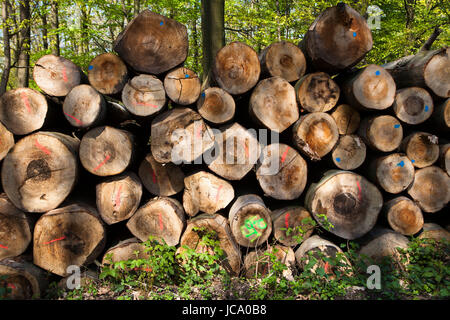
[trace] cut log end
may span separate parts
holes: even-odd
[[[197,108],[200,115],[206,120],[215,124],[222,124],[230,120],[234,117],[235,113],[235,102],[232,96],[222,89],[217,87],[212,87],[205,90],[197,102]]]
[[[450,69],[450,47],[441,49],[438,54],[434,55],[429,61],[426,66],[423,74],[424,80],[426,85],[437,95],[444,98],[450,98],[450,81],[449,77]]]
[[[366,145],[359,136],[355,135],[344,135],[340,137],[338,142],[333,149],[331,154],[334,164],[339,168],[343,170],[353,170],[361,166],[365,160],[366,156]]]
[[[424,222],[422,212],[418,206],[414,202],[409,199],[405,197],[401,196],[393,199],[386,203],[385,204],[383,210],[387,218],[389,224],[393,230],[400,233],[404,235],[413,235],[417,233],[423,228]]]
[[[390,152],[396,149],[400,146],[403,136],[403,129],[399,121],[395,117],[387,115],[382,115],[369,118],[366,118],[362,120],[358,133],[371,148],[383,152]]]
[[[285,208],[279,209],[272,212],[272,216],[274,235],[275,239],[285,246],[295,246],[309,238],[314,230],[312,215],[305,208],[298,206],[291,206]]]
[[[333,81],[329,75],[323,72],[318,72],[316,73],[308,74],[300,79],[295,86],[296,97],[301,107],[310,112],[326,112],[332,109],[336,104],[340,95],[340,87]]]
[[[98,91],[103,94],[113,95],[119,93],[123,88],[128,79],[128,72],[125,64],[120,57],[112,53],[104,53],[94,58],[90,63],[88,69],[88,75],[89,83]]]
[[[358,111],[346,104],[342,104],[337,107],[331,114],[335,121],[339,131],[339,135],[347,135],[352,134],[357,131],[360,123],[360,115]]]
[[[385,191],[393,194],[397,194],[407,189],[414,180],[414,173],[415,173],[413,164],[405,154],[398,153],[395,153],[376,159],[372,162],[370,175]]]
[[[424,89],[417,87],[412,87],[399,90],[398,89],[393,106],[393,109],[397,117],[402,121],[406,123],[414,125],[422,123],[428,119],[432,115],[434,108],[433,100],[430,94]]]
[[[428,133],[422,132],[415,132],[404,138],[402,142],[400,149],[405,152],[408,157],[413,163],[414,167],[421,168],[427,167],[433,164],[438,160],[439,156],[439,152],[438,137]]]
[[[164,87],[168,96],[171,100],[177,104],[182,105],[189,105],[195,103],[199,97],[201,89],[201,84],[198,75],[193,71],[184,67],[180,67],[170,72],[165,76],[164,83]]]

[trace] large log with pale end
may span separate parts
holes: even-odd
[[[400,89],[413,86],[429,88],[436,95],[443,98],[450,98],[450,79],[448,76],[448,71],[450,67],[450,47],[444,47],[436,50],[421,50],[415,55],[405,57],[393,62],[383,65],[384,68],[389,71]]]
[[[423,211],[432,213],[441,210],[447,205],[450,200],[450,179],[449,175],[439,167],[433,166],[429,166],[416,171],[413,183],[408,187],[408,194],[410,195]]]
[[[98,91],[103,94],[112,95],[121,92],[128,79],[128,71],[126,65],[120,57],[110,52],[96,56],[89,64],[88,69],[88,79],[90,84]]]
[[[398,119],[389,115],[381,115],[364,118],[361,122],[358,130],[358,134],[368,146],[377,151],[386,152],[392,152],[400,146],[403,138],[403,129]]]
[[[414,179],[414,173],[415,173],[413,164],[405,154],[397,153],[392,153],[392,154],[374,159],[369,166],[369,172],[368,176],[374,181],[383,189],[388,193],[397,194],[407,189]]]
[[[214,124],[222,124],[233,119],[235,113],[236,105],[233,97],[229,93],[222,89],[218,87],[210,87],[205,90],[197,101],[197,109],[200,115],[206,120]]]
[[[261,73],[260,62],[258,56],[254,49],[247,45],[241,42],[236,41],[227,45],[218,51],[215,57],[213,68],[213,74],[216,81],[222,89],[233,95],[243,94],[253,88],[257,83]]]
[[[306,185],[308,169],[306,161],[302,157],[294,148],[284,144],[273,143],[265,147],[262,152],[262,156],[256,170],[256,178],[265,195],[280,200],[293,200],[299,197],[302,193]]]
[[[136,211],[140,203],[142,195],[142,185],[136,174],[132,172],[125,172],[123,174],[108,178],[96,185],[96,204],[100,215],[105,222],[109,225],[114,224],[129,219]]]
[[[238,197],[230,209],[228,218],[232,234],[239,245],[246,247],[256,247],[267,241],[272,231],[272,222],[270,212],[260,197],[254,194],[250,194]]]
[[[269,77],[279,76],[289,82],[297,81],[301,77],[303,76],[306,70],[306,61],[303,52],[296,46],[293,43],[285,41],[278,41],[280,42],[275,42],[262,50],[259,55],[261,66],[261,75]]]
[[[356,132],[360,124],[360,115],[358,111],[350,106],[346,104],[341,104],[335,108],[331,115],[335,121],[340,135],[347,135],[352,134]]]
[[[126,28],[119,34],[114,43],[114,49],[127,64],[137,72],[157,75],[169,70],[183,63],[187,57],[189,44],[188,39],[187,28],[182,24],[174,20],[151,11],[147,9],[143,11],[127,24]]]
[[[97,125],[106,118],[106,102],[102,95],[90,85],[83,84],[73,88],[67,95],[64,100],[63,107],[63,113],[69,123],[75,127],[89,127]]]
[[[310,213],[304,208],[300,206],[290,206],[272,211],[271,215],[273,223],[274,236],[277,241],[286,246],[296,246],[300,243],[309,238],[314,230],[313,219]]]
[[[82,139],[80,145],[80,157],[81,163],[86,170],[91,173],[98,176],[110,176],[122,173],[130,164],[133,158],[134,148],[134,137],[130,132],[108,126],[100,126],[92,129],[85,134]]]
[[[422,212],[418,206],[418,205],[408,198],[403,196],[399,196],[385,203],[383,208],[383,212],[386,217],[389,224],[391,228],[395,231],[404,235],[410,236],[415,234],[419,232],[422,228],[424,224],[424,220]]]
[[[180,241],[180,246],[176,252],[183,255],[186,250],[184,245],[198,253],[208,253],[216,255],[217,253],[212,250],[212,248],[203,243],[201,239],[208,232],[213,231],[217,235],[210,240],[219,241],[220,248],[224,251],[225,257],[220,260],[220,265],[228,272],[233,275],[239,274],[242,262],[239,248],[234,239],[227,221],[224,217],[218,214],[202,214],[188,221],[186,229]],[[194,230],[195,227],[198,230]]]
[[[259,123],[271,130],[281,133],[296,121],[299,119],[299,110],[296,102],[295,89],[287,81],[280,77],[272,77],[261,81],[260,81],[253,91],[250,99],[249,110],[250,116],[252,117]]]
[[[33,78],[40,89],[50,96],[61,97],[65,96],[76,86],[80,84],[85,80],[85,76],[80,68],[71,61],[66,58],[50,54],[43,56],[36,61],[33,73]]]
[[[358,253],[364,258],[367,257],[372,260],[370,261],[380,262],[386,257],[390,257],[399,263],[401,262],[400,253],[398,249],[406,250],[409,244],[409,240],[405,236],[400,233],[388,229],[382,228],[375,228],[362,240],[363,242]]]
[[[170,100],[179,105],[189,105],[195,103],[199,97],[201,89],[201,84],[198,75],[193,71],[189,69],[184,67],[180,67],[168,72],[164,79],[164,88]]]
[[[159,241],[164,240],[165,243],[170,246],[175,246],[179,243],[181,235],[186,225],[183,207],[177,200],[167,197],[158,197],[151,200],[141,207],[136,212],[127,223],[127,227],[135,237],[139,238],[142,241],[147,241],[150,236],[154,237]]]
[[[372,49],[372,38],[371,31],[365,19],[355,10],[348,5],[341,2],[337,6],[329,7],[318,16],[309,28],[299,46],[305,55],[309,67],[332,74],[338,73],[355,65]]]
[[[26,212],[45,212],[53,209],[60,205],[73,189],[78,177],[78,154],[79,140],[75,138],[59,133],[42,131],[27,136],[16,143],[3,161],[1,178],[3,188],[8,197],[16,207]]]
[[[122,92],[122,100],[128,111],[134,115],[143,117],[153,115],[162,109],[166,103],[166,93],[162,81],[152,75],[141,74],[132,78],[126,83]]]
[[[27,88],[18,88],[5,92],[0,98],[0,120],[6,128],[14,134],[19,135],[25,135],[40,129],[43,126],[47,116],[48,106],[46,99],[41,93],[33,89]]]
[[[414,132],[404,138],[400,146],[400,150],[406,154],[416,168],[422,168],[430,166],[434,164],[438,160],[439,156],[439,142],[438,137],[429,133],[423,132]]]
[[[103,251],[105,244],[106,231],[99,215],[95,209],[87,205],[79,203],[70,205],[49,211],[40,217],[35,226],[33,238],[33,260],[34,264],[57,275],[64,276],[68,275],[67,268],[72,265],[79,266],[86,266],[93,262]]]
[[[338,128],[334,119],[329,114],[322,112],[315,112],[301,116],[299,120],[292,126],[293,134],[293,143],[300,151],[314,161],[321,160],[321,158],[330,152],[338,141],[339,135]]]
[[[234,190],[232,185],[228,182],[210,173],[203,171],[187,176],[184,180],[183,206],[186,213],[190,216],[195,216],[199,211],[212,214],[226,207],[234,198]]]
[[[189,163],[196,160],[201,162],[201,157],[204,152],[212,148],[214,144],[214,135],[209,127],[198,113],[189,108],[182,107],[172,109],[161,114],[154,118],[151,124],[151,152],[156,161],[163,163],[167,163],[172,162],[176,164],[185,163]]]
[[[25,213],[17,208],[12,204],[3,192],[0,196],[0,260],[15,257],[21,255],[27,248],[31,241],[33,228],[32,222],[29,216]]]
[[[434,109],[434,105],[433,100],[431,96],[428,91],[422,88],[418,87],[408,87],[397,91],[393,106],[392,106],[397,118],[404,122],[408,124],[414,125],[422,123],[431,117],[433,113]]]
[[[340,87],[333,81],[329,75],[323,72],[317,72],[315,73],[311,73],[304,76],[298,80],[295,86],[296,99],[302,108],[310,112],[326,112],[332,109],[336,104],[340,96]]]
[[[351,134],[352,135],[344,135],[340,136],[337,143],[334,147],[331,153],[332,160],[336,167],[343,170],[353,170],[361,166],[364,162],[366,158],[366,145],[359,136]]]
[[[351,240],[361,237],[368,232],[374,227],[383,204],[383,199],[381,194],[377,187],[370,182],[364,177],[352,172],[333,170],[325,173],[323,177],[318,183],[313,183],[309,188],[305,200],[306,207],[313,215],[319,224],[323,226],[323,219],[319,216],[326,215],[327,219],[334,226],[328,231],[344,239]]]
[[[138,173],[144,187],[152,194],[159,196],[172,196],[183,190],[184,186],[184,180],[185,176],[180,168],[172,163],[161,164],[155,160],[153,156],[149,153],[144,158],[139,166]]]

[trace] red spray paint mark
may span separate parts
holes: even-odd
[[[202,123],[201,123],[197,130],[196,136],[198,137],[196,138],[201,138],[201,134],[202,128],[203,127]]]
[[[8,282],[7,287],[14,289],[16,289],[16,286],[14,284],[10,283],[9,284]]]
[[[286,228],[289,228],[289,220],[288,222],[290,214],[291,213],[287,213],[285,216],[285,224]]]
[[[24,92],[22,92],[21,95],[22,100],[26,107],[28,112],[30,113],[31,111],[30,104],[27,94]]]
[[[40,144],[39,143],[36,139],[35,141],[35,145],[45,153],[49,155],[52,153],[46,148]]]
[[[154,108],[158,108],[158,106],[150,103],[137,101],[136,100],[135,105],[139,106],[150,107]]]
[[[115,202],[115,206],[118,207],[120,206],[121,200],[120,202],[120,197],[122,186],[121,184],[119,187],[119,189],[116,196]]]
[[[217,192],[216,197],[216,201],[215,199],[216,203],[217,203],[219,199],[220,189],[221,191],[222,185],[220,185]]]
[[[358,197],[361,202],[362,195],[361,197],[361,187],[359,183],[359,181],[355,182],[357,183],[357,186],[359,190]]]
[[[71,118],[75,120],[77,124],[82,125],[82,121],[71,115],[66,113],[66,112],[63,111],[65,115],[66,115]]]
[[[159,213],[159,226],[161,231],[163,231],[163,227],[164,229],[162,218],[161,213]]]
[[[330,273],[328,272],[332,270],[331,269],[330,266],[328,262],[325,262],[325,264],[324,268],[326,273]]]
[[[140,270],[148,272],[152,271],[152,269],[150,268],[138,268],[136,267],[132,270],[136,271]]]
[[[63,81],[65,82],[69,81],[68,80],[66,72],[66,67],[63,67],[62,73],[63,77]]]
[[[152,180],[155,185],[157,181],[157,179],[154,171],[152,169]]]
[[[50,242],[46,242],[43,244],[48,244],[58,241],[65,239],[65,236],[63,236],[63,237],[49,241]]]
[[[288,146],[282,155],[281,160],[282,163],[285,161],[287,154],[289,150],[289,146]]]
[[[6,246],[4,246],[0,244],[0,248],[7,249],[9,248]]]
[[[246,158],[249,158],[249,150],[246,144],[247,140],[246,138],[246,141],[244,143],[245,154]]]
[[[94,169],[93,171],[96,171],[101,167],[110,159],[110,155],[107,155],[103,161],[95,168]]]

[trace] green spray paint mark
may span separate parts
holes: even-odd
[[[250,238],[251,236],[256,235],[252,240],[251,238],[250,242],[252,242],[261,236],[261,233],[255,228],[261,229],[265,229],[267,228],[267,224],[265,222],[263,218],[261,218],[257,220],[257,216],[253,216],[245,220],[245,224],[240,227],[242,233],[246,238]]]

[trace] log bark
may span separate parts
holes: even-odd
[[[212,87],[205,90],[197,101],[197,109],[200,115],[205,119],[210,122],[214,124],[222,124],[229,121],[234,117],[236,108],[234,99],[231,95],[224,90],[220,88],[216,87]]]
[[[122,173],[129,165],[133,159],[134,147],[134,138],[131,133],[124,130],[117,129],[109,126],[100,126],[92,129],[85,134],[82,139],[80,145],[80,157],[81,163],[86,170],[91,173],[98,176],[110,176]]]
[[[433,223],[425,223],[423,226],[423,230],[421,234],[417,238],[424,239],[433,239],[437,241],[441,241],[443,240],[450,241],[450,232],[449,232],[445,229],[437,224]]]
[[[360,116],[359,112],[355,109],[346,104],[342,104],[335,108],[335,110],[331,114],[336,123],[340,135],[347,135],[352,134],[356,132],[359,126],[360,122]]]
[[[168,72],[164,79],[164,88],[166,92],[168,97],[175,103],[181,105],[189,105],[195,103],[198,99],[200,94],[201,88],[201,84],[198,75],[193,71],[189,69],[184,67],[180,67]]]
[[[293,43],[285,41],[281,41],[273,43],[261,51],[259,56],[261,67],[261,74],[268,77],[273,77],[277,76],[282,78],[289,82],[296,81],[304,75],[306,70],[306,61],[303,52],[296,46]]]
[[[440,164],[442,169],[450,176],[450,143],[446,143],[448,144],[442,145],[440,147]]]
[[[96,57],[89,63],[88,70],[88,77],[90,85],[102,94],[113,95],[121,92],[128,80],[128,73],[126,65],[120,57],[112,53],[104,53]]]
[[[221,133],[215,135],[215,157],[209,157],[211,153],[205,153],[204,157],[209,169],[218,175],[228,180],[240,180],[250,172],[258,160],[261,150],[261,148],[255,134],[243,127],[239,123],[235,123],[221,128]]]
[[[362,245],[358,253],[364,257],[368,257],[376,262],[381,262],[384,257],[392,257],[395,261],[400,262],[400,255],[397,248],[407,249],[409,244],[409,240],[403,235],[397,232],[388,229],[380,228],[376,228],[367,235],[365,240],[367,242],[363,245]]]
[[[15,143],[13,133],[11,133],[0,121],[0,160],[4,159],[5,157],[8,153],[13,147]]]
[[[339,137],[338,129],[335,121],[329,114],[320,112],[314,112],[303,116],[293,125],[293,143],[300,151],[312,160],[319,160],[324,156],[330,152],[337,142]]]
[[[272,211],[272,216],[274,235],[275,239],[283,245],[292,247],[297,245],[310,237],[314,229],[312,216],[306,209],[300,206],[289,206],[284,208]]]
[[[152,194],[159,196],[172,196],[183,190],[184,186],[184,180],[185,176],[180,168],[172,163],[168,163],[163,165],[156,161],[150,152],[142,161],[139,167],[138,173],[144,187]]]
[[[302,193],[306,185],[308,171],[306,162],[296,150],[288,145],[275,143],[267,146],[262,150],[262,158],[256,170],[256,177],[265,195],[280,200],[292,200],[298,198]]]
[[[228,272],[233,275],[239,274],[241,267],[241,254],[238,246],[233,238],[230,228],[227,221],[223,216],[216,214],[201,214],[188,222],[185,232],[183,233],[177,253],[183,254],[185,252],[184,245],[194,250],[199,253],[205,253],[216,254],[201,241],[201,235],[204,233],[200,230],[194,232],[193,228],[205,228],[206,231],[215,231],[217,236],[217,237],[212,240],[218,240],[221,248],[224,251],[225,257],[221,262],[222,267]]]
[[[341,87],[343,95],[347,103],[363,110],[373,111],[384,110],[391,106],[394,102],[396,91],[396,83],[390,74],[380,66],[370,64],[370,65],[351,74],[343,76]]]
[[[149,259],[149,254],[145,252],[145,246],[136,238],[131,238],[120,242],[116,245],[108,249],[105,253],[102,260],[102,265],[105,265],[122,261],[134,260],[139,259]]]
[[[415,173],[413,164],[405,154],[397,153],[394,153],[375,159],[371,162],[369,170],[369,177],[388,193],[397,194],[407,189],[414,180],[414,173]]]
[[[256,247],[267,241],[272,231],[272,220],[270,215],[270,211],[259,196],[252,194],[242,196],[238,197],[230,209],[228,218],[232,234],[239,245],[246,247]]]
[[[306,57],[308,65],[314,69],[334,74],[353,66],[357,64],[372,48],[372,37],[371,32],[364,18],[356,11],[346,4],[340,2],[338,5],[328,8],[317,17],[306,33],[303,40],[299,45]]]
[[[195,216],[200,211],[211,214],[216,212],[226,207],[234,198],[234,190],[231,184],[224,180],[219,178],[212,174],[201,170],[200,172],[187,176],[184,180],[183,206],[186,213],[190,216]]]
[[[422,123],[428,119],[432,114],[434,109],[434,105],[433,100],[431,96],[425,89],[417,87],[411,87],[403,89],[397,90],[395,100],[393,105],[393,109],[398,119],[404,122],[409,124],[414,125]]]
[[[51,96],[62,97],[67,95],[71,89],[80,84],[83,80],[84,75],[81,69],[71,61],[63,57],[57,56],[50,54],[51,55],[46,55],[37,60],[33,72],[33,79],[42,91]]]
[[[416,171],[413,183],[408,187],[408,193],[415,201],[423,211],[432,213],[440,210],[444,208],[450,200],[450,177],[441,169],[435,166],[431,166],[429,167],[423,168]]]
[[[436,129],[443,132],[443,133],[448,132],[446,133],[450,132],[450,99],[448,99],[441,103],[436,105],[434,111],[432,115],[432,122]]]
[[[122,101],[129,112],[137,116],[149,116],[154,114],[161,110],[166,103],[166,95],[163,84],[159,79],[154,76],[142,74],[131,79],[124,87],[122,94]]]
[[[355,135],[342,135],[333,149],[331,154],[333,162],[339,169],[346,170],[354,170],[362,165],[366,158],[366,145],[359,136]]]
[[[265,250],[261,251],[256,250],[249,253],[245,256],[244,262],[245,278],[255,278],[269,276],[273,271],[273,264],[271,261],[271,257],[266,254],[274,255],[278,261],[286,265],[287,269],[282,272],[283,276],[288,280],[292,281],[294,280],[292,270],[295,269],[295,256],[294,252],[292,248],[276,244],[278,245],[270,246]]]
[[[3,188],[11,202],[18,208],[27,212],[45,212],[53,209],[60,205],[72,190],[76,182],[79,170],[77,161],[79,140],[63,134],[58,133],[41,131],[27,136],[19,141],[3,160],[2,169],[2,182]]]
[[[397,232],[401,234],[410,236],[415,234],[419,232],[422,228],[424,224],[424,220],[422,212],[418,206],[412,201],[410,199],[403,196],[399,196],[385,203],[383,208],[383,212],[387,218],[389,224],[392,229]]]
[[[430,166],[434,164],[438,160],[439,156],[439,152],[438,137],[426,132],[414,132],[403,139],[399,149],[406,154],[416,168],[422,168]]]
[[[216,81],[222,89],[233,95],[243,94],[253,88],[257,84],[261,71],[260,64],[257,53],[249,46],[241,42],[236,41],[229,44],[224,47],[217,52],[213,66],[213,73]]]
[[[445,47],[435,50],[421,50],[415,55],[400,59],[382,66],[392,75],[399,88],[412,87],[410,86],[427,87],[439,97],[448,98],[450,97],[450,80],[448,76],[448,71],[450,67],[450,47]]]
[[[80,203],[70,205],[49,211],[40,217],[35,226],[33,240],[33,259],[34,264],[46,270],[58,275],[63,276],[67,276],[67,267],[71,265],[82,266],[86,266],[93,262],[104,249],[106,231],[99,215],[95,209],[84,204]]]
[[[10,289],[10,292],[4,296],[0,296],[3,299],[19,300],[38,299],[43,295],[48,286],[49,282],[48,276],[45,271],[37,267],[22,257],[18,257],[13,259],[4,259],[0,261],[0,278],[6,277],[5,281],[0,280],[0,287],[5,287]]]
[[[320,181],[311,185],[308,190],[305,200],[306,207],[313,215],[319,224],[323,226],[323,221],[319,215],[326,215],[327,219],[334,226],[328,231],[344,239],[351,240],[361,237],[373,228],[376,222],[383,203],[382,195],[376,187],[365,178],[357,174],[346,171],[328,171]]]
[[[295,88],[296,98],[300,106],[304,109],[310,112],[326,112],[332,109],[336,104],[339,99],[340,93],[340,87],[333,81],[329,75],[323,72],[317,72],[315,73],[311,73],[304,76],[296,82]]]
[[[97,125],[106,118],[106,102],[102,95],[90,85],[83,84],[75,87],[68,93],[64,100],[63,107],[63,112],[65,117],[70,124],[75,127],[82,128],[91,127]]]
[[[18,209],[12,204],[4,193],[0,195],[0,260],[15,257],[21,255],[27,248],[31,241],[33,226],[31,219],[22,211]]]
[[[249,110],[250,115],[259,123],[271,130],[281,133],[296,121],[299,119],[299,112],[296,101],[295,90],[287,81],[280,77],[272,77],[261,81],[260,81],[253,91],[250,99]]]
[[[147,241],[151,235],[159,241],[164,240],[165,243],[170,246],[175,246],[179,243],[181,235],[186,225],[183,208],[181,204],[177,200],[166,197],[159,197],[151,200],[141,207],[136,212],[127,223],[128,228],[134,236],[138,238],[142,241]]]
[[[182,63],[186,60],[188,52],[188,36],[186,27],[182,24],[174,20],[150,11],[151,10],[144,10],[130,22],[117,38],[114,43],[114,49],[124,61],[136,71],[141,73],[154,74],[158,75],[173,68]]]
[[[402,141],[403,135],[403,129],[399,121],[395,117],[387,115],[382,115],[365,118],[363,119],[358,130],[358,134],[368,146],[377,151],[385,152],[389,152],[393,151],[399,147]]]
[[[47,101],[43,95],[37,91],[29,88],[18,88],[16,89],[10,90],[1,96],[0,101],[0,120],[6,128],[14,134],[19,135],[25,135],[40,129],[44,124],[47,115],[48,107]]]
[[[128,219],[133,216],[139,206],[142,195],[142,185],[137,175],[132,172],[125,172],[123,174],[109,178],[100,183],[96,187],[96,202],[97,208],[102,219],[109,225],[117,223]]]
[[[175,108],[159,115],[152,121],[151,128],[151,152],[156,161],[163,163],[172,162],[176,164],[183,162],[187,163],[191,162],[198,163],[203,153],[212,148],[214,144],[214,136],[211,130],[198,113],[188,108],[183,107],[181,108]]]

